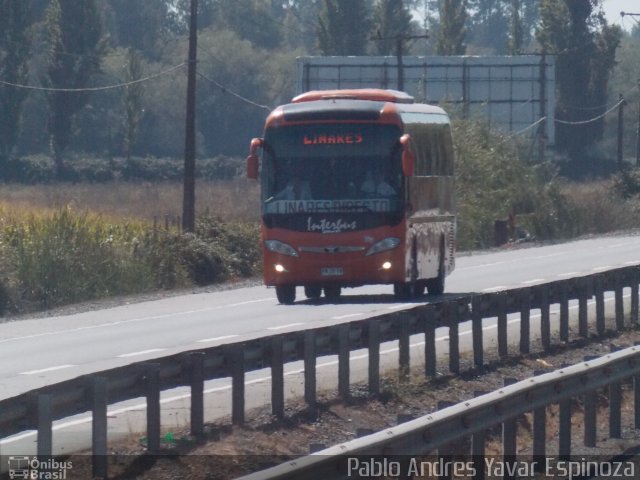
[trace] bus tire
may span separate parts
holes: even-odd
[[[295,285],[280,285],[276,287],[276,295],[279,303],[287,305],[294,304],[296,295]]]
[[[341,295],[341,287],[338,285],[330,285],[324,287],[324,291],[325,297],[329,300],[337,300]]]
[[[319,299],[322,293],[322,289],[320,286],[314,285],[305,285],[304,288],[305,295],[308,299],[315,300]]]
[[[427,290],[430,295],[440,295],[444,293],[445,287],[445,280],[444,255],[441,255],[440,264],[437,277],[432,279],[426,280],[426,286]]]

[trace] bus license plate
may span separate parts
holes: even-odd
[[[322,276],[339,276],[343,275],[343,268],[341,267],[324,267],[326,268],[321,268],[321,272]]]

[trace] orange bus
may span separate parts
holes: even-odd
[[[307,298],[318,299],[323,293],[328,300],[338,299],[343,288],[375,284],[392,284],[396,298],[405,299],[420,295],[444,293],[445,277],[454,270],[456,226],[454,191],[454,155],[448,114],[439,107],[417,103],[405,92],[378,89],[310,91],[294,98],[291,103],[277,107],[267,118],[263,138],[252,139],[247,165],[247,176],[261,181],[261,236],[265,285],[275,287],[279,303],[292,304],[296,298],[296,287],[301,286]]]

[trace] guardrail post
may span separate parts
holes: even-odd
[[[578,301],[579,303],[578,314],[579,320],[578,318],[579,335],[583,338],[588,338],[589,335],[588,330],[588,299],[591,288],[589,281],[590,277],[580,279],[580,289]]]
[[[477,367],[482,367],[484,362],[483,355],[483,337],[481,303],[480,299],[475,295],[472,299],[472,327],[473,345],[474,365]]]
[[[571,398],[569,398],[559,402],[559,448],[558,446],[559,459],[567,461],[570,459],[571,451]]]
[[[444,309],[446,322],[449,328],[449,368],[451,373],[457,374],[460,370],[459,337],[459,327],[457,311],[457,305],[445,304]]]
[[[232,345],[228,357],[231,362],[232,390],[232,424],[237,425],[242,425],[245,420],[245,364],[244,345],[242,343]]]
[[[535,462],[535,468],[536,472],[545,472],[546,452],[546,408],[544,405],[533,410],[533,459]],[[535,371],[534,375],[540,375],[547,372],[541,371]]]
[[[434,307],[427,306],[423,312],[424,331],[425,339],[424,356],[425,354],[425,377],[435,377],[437,370],[437,361],[435,335],[436,313]]]
[[[473,465],[476,473],[474,477],[475,480],[483,480],[485,477],[485,457],[486,435],[486,431],[482,430],[474,433],[471,437],[471,453]],[[474,397],[478,397],[486,394],[488,392],[480,391],[474,391]]]
[[[40,459],[44,460],[52,455],[52,423],[53,419],[52,404],[52,394],[38,394],[36,398],[37,418],[37,455]]]
[[[560,288],[560,323],[559,332],[560,340],[564,342],[569,342],[569,306],[568,297],[567,286],[566,282],[562,282]]]
[[[306,330],[304,333],[304,395],[306,403],[311,407],[316,407],[316,346],[315,331],[311,330]]]
[[[272,336],[271,353],[271,375],[272,379],[271,386],[271,392],[272,414],[280,419],[284,417],[284,410],[285,406],[284,395],[284,363],[283,342],[283,338],[281,335]]]
[[[622,438],[621,423],[621,407],[622,399],[621,384],[618,380],[609,384],[609,437],[618,439]],[[611,345],[611,351],[614,352],[620,349],[619,348]]]
[[[540,309],[541,313],[540,327],[541,333],[541,340],[542,346],[544,351],[548,351],[551,345],[550,322],[550,309],[549,294],[548,287],[542,287],[541,298],[541,305]]]
[[[508,334],[507,327],[508,329],[507,318],[507,298],[505,294],[501,293],[497,296],[498,302],[498,315],[497,319],[498,337],[498,348],[499,356],[503,358],[508,356]]]
[[[405,318],[407,314],[400,314],[395,316],[395,320],[400,322],[399,329],[399,339],[398,343],[399,347],[399,380],[406,383],[409,379],[410,367],[410,351],[409,318]]]
[[[452,461],[452,455],[457,452],[452,452],[452,444],[443,445],[437,449],[437,455],[442,465],[450,465]],[[455,402],[441,400],[436,402],[436,406],[437,410],[442,410],[449,407],[455,405]],[[450,477],[451,473],[447,472],[450,474],[439,477],[442,478],[446,478]]]
[[[107,478],[107,406],[108,402],[107,397],[107,381],[105,377],[93,377],[90,390],[91,392],[92,417],[92,470],[94,478]]]
[[[584,395],[584,445],[588,447],[595,447],[597,442],[597,405],[598,395],[597,390],[591,390]],[[583,361],[588,362],[596,358],[596,356],[586,356]],[[585,384],[588,379],[589,378],[585,377]]]
[[[204,352],[192,352],[188,354],[190,374],[190,389],[191,393],[190,420],[190,433],[195,437],[201,437],[204,432]]]
[[[631,298],[630,315],[630,319],[632,326],[637,326],[639,321],[639,285],[635,282],[638,280],[633,280],[631,287]]]
[[[640,429],[640,375],[633,375],[634,401],[634,425],[636,429]]]
[[[344,400],[350,396],[350,339],[349,337],[350,325],[347,323],[339,326],[337,331],[338,335],[338,388],[339,394]]]
[[[520,316],[520,352],[527,355],[530,351],[530,302],[529,289],[525,289],[520,293],[521,297]]]
[[[594,281],[594,285],[596,304],[596,328],[598,335],[603,336],[605,333],[605,319],[604,296],[603,276],[597,275]]]
[[[369,393],[372,395],[378,395],[380,390],[380,374],[379,370],[380,364],[380,329],[379,320],[375,319],[368,322],[368,381]]]
[[[615,280],[616,284],[615,291],[615,314],[616,330],[620,331],[624,329],[624,314],[623,291],[623,287],[621,284],[621,280],[620,275],[615,275]]]
[[[503,461],[507,464],[511,465],[515,462],[517,451],[516,444],[517,446],[517,418],[509,418],[502,423],[502,445]],[[503,378],[504,386],[512,385],[518,381],[513,378]],[[511,477],[507,477],[505,474],[505,478],[513,478]]]
[[[147,412],[147,451],[150,453],[157,453],[160,449],[161,423],[160,391],[159,370],[159,364],[155,363],[144,363],[144,377],[146,394]]]

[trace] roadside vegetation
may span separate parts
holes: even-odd
[[[216,283],[260,276],[258,187],[256,182],[237,177],[226,180],[210,180],[202,177],[198,180],[197,207],[199,215],[195,234],[180,232],[179,224],[182,184],[172,181],[134,183],[123,179],[101,183],[9,184],[0,189],[0,309],[6,313],[42,309],[98,298]],[[574,183],[560,177],[551,163],[529,163],[521,157],[526,148],[481,122],[454,121],[454,132],[458,161],[456,170],[459,250],[475,250],[494,247],[494,222],[512,216],[514,227],[510,232],[512,242],[536,240],[552,241],[637,227],[637,219],[640,212],[640,171],[629,170],[604,180]],[[88,172],[96,162],[79,162],[76,169]],[[167,161],[165,168],[174,169],[173,164]],[[160,171],[153,178],[166,178]]]

